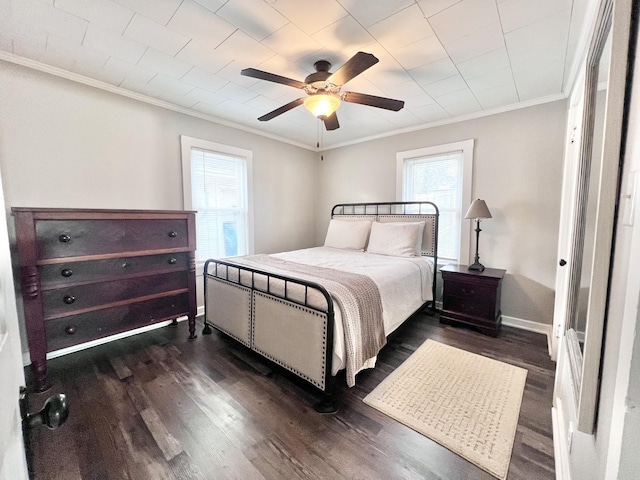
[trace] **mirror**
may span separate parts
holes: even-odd
[[[573,382],[578,431],[593,433],[597,411],[603,336],[606,320],[609,280],[616,211],[616,203],[626,83],[627,51],[629,40],[630,9],[625,3],[612,0],[602,0],[586,60],[584,100],[579,164],[575,190],[574,213],[565,342]]]

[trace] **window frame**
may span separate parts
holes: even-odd
[[[244,149],[184,135],[180,135],[181,146],[182,168],[183,198],[184,210],[193,210],[192,189],[192,164],[191,153],[193,149],[207,151],[218,154],[231,156],[244,159],[246,163],[247,199],[247,242],[248,254],[254,254],[254,220],[253,197],[253,171],[252,167],[253,157],[253,151]],[[202,275],[205,261],[196,259],[196,274]]]
[[[396,153],[396,201],[410,201],[411,199],[404,199],[404,174],[406,161],[431,156],[454,153],[462,151],[462,190],[460,193],[460,241],[458,252],[458,258],[454,260],[458,263],[462,263],[470,260],[470,249],[472,224],[464,218],[465,210],[471,203],[472,197],[473,164],[475,139],[469,139],[467,140],[420,148]],[[466,229],[465,222],[467,223]]]

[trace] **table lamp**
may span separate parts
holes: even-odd
[[[476,233],[476,247],[474,263],[468,267],[468,269],[481,272],[486,268],[479,262],[478,245],[479,245],[480,223],[481,219],[486,218],[493,218],[484,200],[476,199],[471,204],[464,218],[467,219],[475,219],[476,225],[475,231]]]

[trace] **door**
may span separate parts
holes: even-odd
[[[567,124],[567,134],[565,140],[565,159],[563,175],[560,224],[559,227],[557,272],[556,276],[553,330],[550,343],[551,357],[556,362],[560,344],[564,335],[568,305],[570,282],[570,268],[567,264],[572,254],[574,217],[576,208],[575,199],[576,180],[580,158],[580,152],[584,98],[584,72],[576,81],[576,86],[571,93]]]
[[[0,480],[28,480],[28,474],[24,450],[21,418],[19,404],[19,389],[25,382],[22,363],[17,311],[7,228],[7,219],[2,188],[2,183],[0,178],[0,242]]]

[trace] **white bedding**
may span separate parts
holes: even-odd
[[[365,275],[371,278],[379,288],[382,302],[385,333],[386,337],[423,304],[432,299],[433,260],[429,257],[394,257],[363,252],[338,249],[329,247],[316,247],[312,248],[275,254],[271,256],[292,262],[329,268]],[[332,375],[345,367],[345,346],[341,311],[334,301],[335,319],[334,342],[332,365]],[[375,364],[376,357],[372,357],[363,368],[372,368]]]

